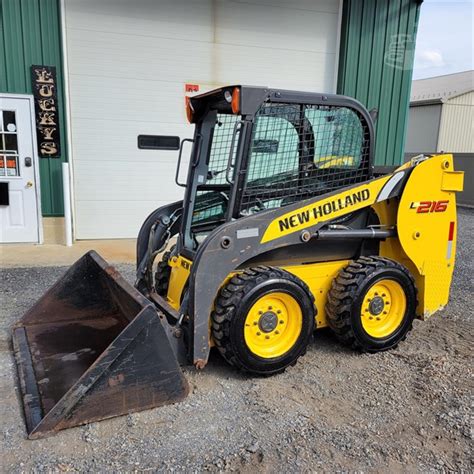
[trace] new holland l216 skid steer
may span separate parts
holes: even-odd
[[[275,374],[294,364],[305,352],[315,330],[329,326],[343,343],[361,351],[376,352],[393,348],[408,334],[414,318],[426,319],[447,304],[455,258],[456,236],[456,193],[463,188],[463,173],[454,170],[452,155],[419,157],[381,176],[374,173],[374,132],[371,116],[361,104],[348,97],[232,85],[185,100],[187,117],[195,126],[194,138],[180,141],[178,137],[154,137],[153,146],[163,149],[180,149],[175,183],[185,188],[184,200],[158,208],[145,221],[137,238],[137,277],[133,288],[93,250],[85,255],[28,311],[12,330],[28,434],[35,439],[68,427],[182,400],[189,390],[179,365],[191,364],[204,369],[213,345],[230,365],[252,374]],[[192,144],[186,182],[181,184],[181,159],[186,141]],[[156,266],[154,260],[176,235],[177,241]]]

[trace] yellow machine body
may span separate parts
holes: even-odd
[[[426,318],[447,304],[455,260],[456,248],[456,192],[463,190],[463,172],[454,172],[452,155],[442,155],[431,158],[413,169],[401,198],[397,215],[397,225],[400,244],[409,259],[416,268],[415,277],[419,293],[421,316]]]
[[[329,327],[342,344],[371,353],[394,348],[408,335],[415,317],[425,319],[447,304],[455,261],[456,243],[456,192],[463,190],[463,173],[454,171],[452,155],[418,157],[385,175],[374,175],[375,134],[372,118],[363,105],[350,97],[242,86],[228,86],[185,99],[187,118],[195,125],[194,138],[180,141],[175,182],[186,187],[183,199],[158,207],[144,221],[137,238],[136,280],[133,286],[92,250],[78,260],[14,326],[12,336],[29,438],[38,438],[69,427],[180,401],[188,395],[189,387],[180,367],[189,363],[202,370],[208,362],[212,344],[231,366],[253,374],[266,375],[279,374],[306,353],[315,329]],[[180,183],[183,142],[193,142],[186,183]],[[176,137],[158,136],[156,149],[176,149]],[[177,235],[177,243],[155,266],[155,259]]]
[[[171,271],[167,296],[168,301],[172,307],[178,310],[180,305],[184,287],[188,279],[190,273],[192,261],[187,259],[182,256],[171,257],[168,263],[172,270]]]
[[[414,276],[418,292],[418,303],[417,316],[425,319],[447,304],[454,266],[456,238],[456,204],[455,193],[463,189],[463,172],[453,171],[453,155],[438,155],[417,164],[412,171],[400,199],[389,199],[369,204],[378,216],[382,226],[397,227],[398,237],[386,239],[380,243],[380,256],[388,257],[406,266]],[[325,310],[326,298],[332,282],[343,268],[348,265],[349,259],[324,262],[282,265],[281,268],[295,275],[307,284],[314,297],[317,312],[315,316],[317,329],[327,327]],[[167,298],[169,303],[175,308],[179,308],[183,291],[190,273],[192,262],[180,255],[170,259],[169,264],[172,268]],[[393,174],[385,177],[339,193],[336,197],[342,202],[348,197],[358,193],[358,188],[369,190],[367,199],[363,199],[350,209],[361,209],[374,199]],[[283,233],[299,231],[315,223],[311,220],[298,223],[284,230],[278,225],[281,217],[270,224],[261,241],[273,240]],[[347,211],[342,207],[334,212],[334,218],[342,215]],[[302,206],[294,215],[309,211],[309,206]],[[398,168],[394,173],[410,167],[410,162]],[[320,202],[322,206],[327,202],[334,201],[334,196]],[[222,283],[227,282],[232,274]]]

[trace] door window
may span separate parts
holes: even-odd
[[[296,172],[298,169],[298,134],[294,126],[291,122],[284,118],[272,116],[261,116],[256,122],[252,144],[251,157],[249,165],[248,178],[248,184],[271,176],[275,179],[277,175],[282,175],[289,172]]]
[[[0,112],[0,176],[13,177],[20,176],[19,167],[18,142],[16,120],[15,112],[5,110]]]
[[[194,226],[211,223],[211,224],[224,219],[227,208],[229,196],[230,184],[226,181],[233,170],[228,170],[228,165],[234,164],[237,145],[237,140],[234,136],[236,125],[242,117],[228,114],[218,114],[215,126],[213,131],[209,159],[208,174],[204,183],[198,187],[195,206],[193,211],[192,224]]]
[[[247,176],[240,209],[240,215],[247,215],[263,210],[277,207],[286,204],[285,200],[290,194],[289,190],[297,188],[300,164],[300,150],[299,129],[301,121],[301,109],[299,105],[279,104],[264,104],[257,114],[253,128],[252,139],[249,156]]]
[[[360,165],[363,153],[363,146],[364,132],[362,124],[355,111],[344,107],[321,107],[307,106],[305,109],[305,116],[310,123],[314,134],[314,164],[321,169],[336,168],[353,169],[357,169]]]

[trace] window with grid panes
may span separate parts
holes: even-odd
[[[18,143],[16,121],[15,112],[5,110],[0,112],[0,177],[14,177],[20,175],[19,170]]]
[[[234,161],[237,145],[236,139],[231,152],[232,140],[236,124],[241,118],[240,116],[227,114],[218,114],[213,134],[208,167],[208,176],[204,185],[214,185],[220,188],[215,190],[203,189],[199,189],[203,186],[198,187],[192,221],[193,226],[204,224],[210,224],[224,219],[227,209],[230,187],[226,179],[226,173],[229,160],[229,156],[232,152],[232,164]]]

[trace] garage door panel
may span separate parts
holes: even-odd
[[[182,123],[177,125],[176,123],[129,121],[125,119],[120,121],[103,119],[74,118],[75,126],[73,130],[73,138],[75,158],[75,162],[84,161],[125,161],[133,163],[146,162],[160,163],[164,159],[170,159],[177,162],[178,151],[140,150],[137,146],[137,135],[178,135],[181,139],[193,137],[194,126]],[[183,157],[188,153],[190,146],[185,146]]]
[[[217,2],[216,42],[221,43],[247,45],[255,45],[272,48],[305,51],[335,53],[337,40],[333,32],[337,30],[338,20],[338,12],[330,13],[319,10],[309,10],[304,7],[304,2],[287,2],[285,7],[254,4],[246,4],[244,9],[239,2],[221,1]],[[338,5],[338,0],[333,3]]]
[[[255,5],[261,5],[269,7],[289,8],[290,3],[293,9],[302,9],[310,11],[314,11],[330,13],[338,13],[339,9],[339,0],[299,0],[290,2],[287,0],[252,0],[245,3],[251,3]]]
[[[71,106],[71,112],[73,117],[89,118],[93,119],[99,114],[102,119],[119,120],[127,120],[131,123],[135,120],[184,124],[185,118],[183,85],[178,83],[138,81],[134,81],[133,87],[127,87],[123,80],[116,78],[105,78],[93,76],[79,76],[71,75],[71,89],[75,89]]]
[[[212,42],[213,33],[209,20],[212,16],[212,0],[132,0],[67,0],[66,9],[68,28],[108,32],[119,32],[128,35],[183,39],[194,38],[198,41],[205,41]]]
[[[126,238],[136,238],[141,225],[148,215],[155,209],[169,202],[170,201],[132,201],[122,200],[120,201],[100,201],[96,202],[90,201],[78,202],[76,208],[76,219],[82,223],[77,229],[76,238],[81,239]]]
[[[216,75],[221,83],[237,83],[261,85],[265,86],[318,91],[325,92],[332,92],[334,88],[334,55],[329,54],[294,51],[284,51],[271,49],[218,44],[216,46],[220,60],[216,67]],[[259,82],[255,84],[256,76]]]
[[[132,126],[134,122],[145,123],[154,123],[155,132],[159,123],[171,125],[180,130],[188,125],[185,114],[185,107],[184,86],[182,82],[140,81],[135,80],[131,88],[124,87],[124,81],[119,78],[106,78],[99,76],[92,76],[70,75],[71,89],[75,89],[71,103],[71,112],[73,119],[108,120],[128,123]],[[215,84],[200,83],[202,91],[215,88]]]
[[[186,78],[204,82],[212,82],[212,66],[213,56],[212,43],[196,41],[190,37],[186,40],[178,40],[155,38],[146,38],[115,33],[89,32],[86,36],[82,30],[71,30],[68,34],[69,54],[74,58],[69,69],[72,75],[92,75],[124,79],[181,82]]]
[[[163,157],[159,162],[148,162],[128,163],[124,161],[85,161],[76,163],[75,172],[81,176],[81,184],[75,193],[77,202],[85,201],[118,200],[126,199],[131,201],[150,200],[156,201],[166,199],[173,201],[182,198],[183,188],[177,186],[174,181],[176,166],[176,159]]]

